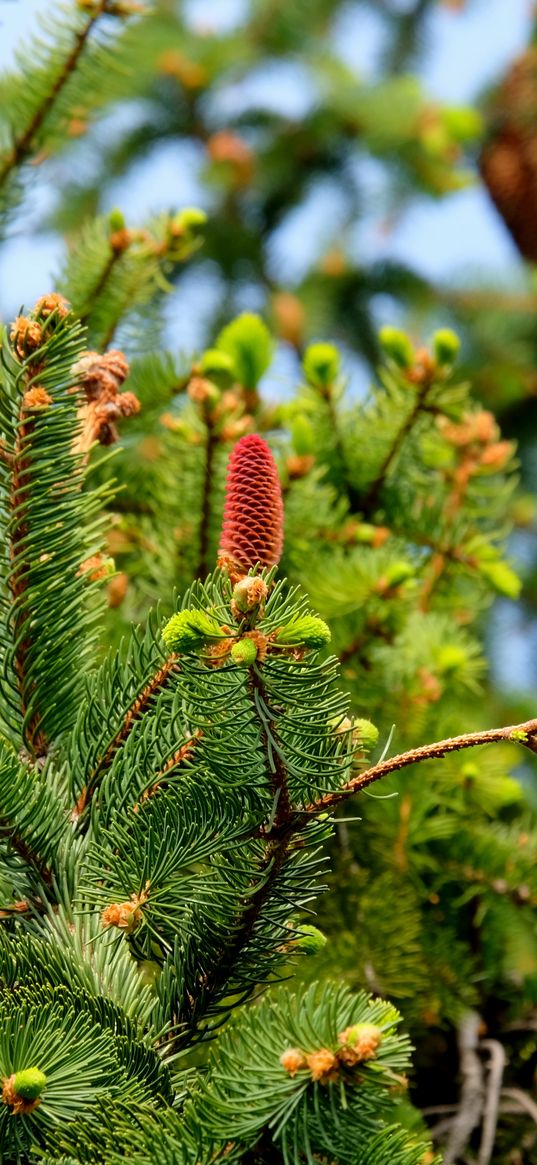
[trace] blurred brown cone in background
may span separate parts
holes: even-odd
[[[523,257],[537,263],[537,46],[531,46],[515,61],[491,100],[488,112],[489,133],[480,157],[480,171],[492,199]]]

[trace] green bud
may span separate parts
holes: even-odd
[[[252,313],[243,313],[223,329],[217,339],[217,348],[231,358],[235,378],[247,389],[255,388],[271,363],[273,352],[273,341],[268,329],[260,317]]]
[[[314,431],[310,421],[306,416],[299,414],[294,417],[291,426],[291,435],[293,447],[298,456],[307,456],[312,454],[314,449]]]
[[[509,736],[509,740],[520,743],[525,743],[528,739],[528,734],[526,730],[520,729],[514,729]]]
[[[468,107],[450,107],[442,110],[441,116],[445,127],[453,138],[460,143],[465,143],[474,141],[482,136],[484,129],[483,115],[475,109]]]
[[[229,354],[216,348],[209,348],[203,354],[199,362],[201,375],[210,379],[216,383],[219,387],[225,387],[233,381],[234,369],[233,361]]]
[[[47,1084],[47,1079],[44,1073],[40,1069],[33,1067],[17,1072],[15,1075],[12,1083],[13,1091],[17,1096],[26,1101],[31,1101],[35,1100],[41,1096]]]
[[[371,751],[376,745],[379,738],[379,730],[369,719],[358,718],[353,721],[353,736],[356,742],[363,751]]]
[[[389,565],[383,577],[389,588],[394,588],[399,586],[410,578],[414,577],[415,569],[413,565],[403,560],[396,560]]]
[[[452,673],[457,671],[465,665],[467,661],[467,653],[464,648],[454,644],[447,644],[441,648],[437,654],[436,661],[439,670],[443,673]]]
[[[338,350],[332,345],[327,343],[317,343],[309,346],[306,350],[303,360],[303,370],[308,383],[319,388],[327,388],[334,384],[339,374],[340,368],[340,358]]]
[[[326,936],[316,927],[312,925],[300,924],[300,934],[293,943],[294,948],[308,955],[314,955],[324,948],[327,942]]]
[[[162,629],[162,638],[168,650],[173,652],[192,651],[202,647],[206,642],[217,640],[223,637],[223,633],[217,621],[203,611],[199,610],[184,610],[171,617]]]
[[[287,626],[280,629],[277,633],[277,641],[279,645],[313,648],[320,648],[326,645],[331,639],[331,633],[326,623],[320,617],[306,615],[297,618]]]
[[[108,215],[108,225],[111,232],[119,231],[125,229],[126,224],[124,215],[119,208],[113,208]]]
[[[415,355],[413,346],[409,338],[403,330],[389,326],[385,326],[380,329],[379,336],[380,343],[386,354],[400,367],[404,369],[411,367],[414,362]]]
[[[174,227],[179,228],[188,234],[197,236],[202,232],[207,222],[207,215],[203,210],[193,207],[187,207],[176,214],[173,219],[173,223]]]
[[[492,561],[484,560],[479,563],[479,572],[491,585],[497,592],[511,599],[517,599],[520,593],[521,585],[521,581],[512,569],[505,563],[501,561]]]
[[[243,638],[234,643],[231,649],[231,657],[234,663],[244,666],[251,666],[255,661],[257,657],[257,647],[254,641],[250,638]]]
[[[355,536],[356,541],[363,544],[372,544],[376,534],[377,528],[375,525],[367,523],[361,523],[356,527]]]
[[[437,363],[439,366],[452,365],[456,359],[460,346],[460,339],[452,330],[447,328],[438,330],[433,337],[433,353]]]

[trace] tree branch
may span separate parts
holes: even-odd
[[[413,409],[397,432],[390,448],[384,458],[375,478],[364,497],[360,500],[358,508],[364,516],[371,514],[376,507],[381,490],[387,475],[404,441],[412,430],[419,416],[426,404],[427,395],[431,386],[431,381],[427,378],[417,393]]]
[[[34,869],[35,871],[49,889],[54,884],[53,872],[17,831],[13,829],[11,824],[5,819],[0,819],[0,839],[7,841],[12,850],[16,852],[26,865]]]
[[[466,1148],[473,1131],[480,1122],[483,1106],[484,1094],[482,1066],[477,1052],[480,1020],[479,1014],[473,1012],[466,1015],[459,1026],[458,1037],[462,1081],[459,1108],[453,1123],[443,1159],[445,1165],[451,1165],[458,1160]]]
[[[8,583],[13,602],[14,634],[15,648],[13,661],[19,694],[21,715],[24,721],[32,695],[32,689],[28,682],[27,663],[31,645],[28,635],[28,621],[20,607],[21,597],[27,589],[29,565],[23,556],[28,534],[28,525],[26,509],[32,485],[28,450],[35,428],[35,420],[25,411],[23,395],[20,406],[16,440],[11,467],[10,509],[16,517],[9,535],[9,550],[12,567],[9,574]],[[48,748],[48,743],[42,730],[40,712],[38,708],[32,714],[26,727],[25,742],[34,758],[44,756]],[[21,624],[26,624],[26,630],[21,635]]]
[[[178,656],[173,652],[154,674],[142,690],[138,694],[124,715],[120,726],[100,759],[89,776],[87,784],[81,793],[72,816],[74,821],[78,820],[90,802],[102,778],[104,772],[109,769],[117,752],[127,739],[135,723],[144,715],[152,698],[167,685],[171,676],[178,669]]]
[[[478,1165],[490,1165],[493,1154],[499,1110],[501,1089],[506,1061],[505,1051],[502,1044],[498,1040],[488,1039],[481,1042],[480,1047],[485,1048],[490,1052],[490,1057],[483,1116],[482,1135],[478,1159]]]
[[[60,93],[76,68],[79,60],[93,27],[104,11],[106,6],[105,0],[103,0],[96,12],[92,13],[83,29],[76,35],[72,50],[67,57],[59,74],[48,93],[34,114],[29,124],[22,134],[16,137],[12,148],[7,155],[0,170],[0,186],[4,183],[11,171],[22,162],[32,151],[35,139],[48,114],[53,107]]]
[[[203,1011],[197,1014],[194,1006],[190,1024],[184,1038],[188,1042],[215,998],[224,991],[242,951],[252,937],[265,905],[270,898],[283,866],[292,848],[295,835],[300,832],[301,826],[297,824],[289,796],[287,773],[285,764],[277,752],[269,748],[269,732],[275,734],[274,723],[264,717],[261,705],[268,707],[261,669],[254,668],[251,675],[251,686],[256,714],[261,722],[261,734],[267,770],[270,774],[274,798],[273,818],[263,835],[266,839],[255,882],[261,881],[258,889],[244,900],[244,908],[239,916],[237,929],[231,933],[229,943],[221,952],[219,960],[213,971],[204,976],[202,997],[204,1001]],[[255,836],[259,837],[259,828],[255,828]]]
[[[533,752],[537,754],[537,718],[523,723],[449,738],[413,749],[383,761],[358,774],[340,789],[326,794],[320,799],[307,807],[304,812],[309,815],[331,809],[351,796],[391,773],[417,763],[443,757],[451,752],[501,741],[514,741],[523,745]]]
[[[199,543],[199,561],[195,576],[202,579],[208,574],[210,567],[208,559],[211,509],[211,492],[213,481],[213,468],[214,454],[217,442],[209,416],[206,416],[206,451],[204,474]]]

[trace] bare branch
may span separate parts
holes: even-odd
[[[537,718],[523,723],[449,738],[413,749],[383,761],[358,774],[340,789],[326,794],[320,799],[306,808],[305,813],[313,814],[330,809],[351,796],[391,773],[417,763],[443,757],[451,752],[502,741],[508,741],[520,743],[533,752],[537,752]]]
[[[490,1054],[483,1119],[482,1136],[478,1159],[478,1165],[489,1165],[493,1155],[503,1076],[506,1063],[506,1054],[503,1046],[498,1040],[488,1039],[481,1042],[480,1047],[488,1050]]]
[[[533,1120],[537,1126],[537,1104],[527,1093],[522,1090],[514,1088],[505,1088],[501,1090],[500,1097],[510,1099],[516,1102],[520,1109],[524,1110]]]
[[[472,1132],[480,1123],[483,1111],[484,1096],[483,1069],[477,1052],[480,1022],[480,1015],[471,1011],[463,1019],[459,1027],[458,1037],[462,1082],[458,1112],[453,1121],[450,1134],[443,1158],[444,1165],[453,1165],[463,1154],[469,1142]]]

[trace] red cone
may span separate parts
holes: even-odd
[[[233,581],[242,576],[258,563],[265,567],[276,565],[281,557],[283,542],[283,503],[277,469],[270,449],[263,439],[254,434],[242,437],[231,452],[228,467],[223,526],[220,543],[219,565],[226,569]]]

